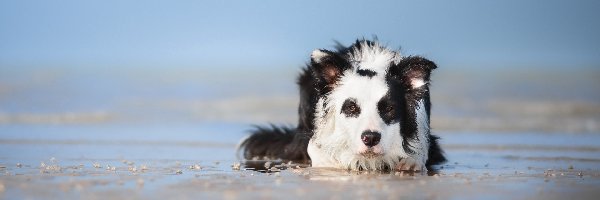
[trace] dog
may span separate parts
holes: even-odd
[[[298,80],[300,95],[298,126],[294,128],[277,126],[263,127],[257,126],[246,139],[240,143],[239,148],[245,159],[278,159],[300,163],[310,163],[312,167],[331,167],[352,170],[392,170],[425,171],[436,165],[447,161],[438,143],[439,137],[430,134],[430,115],[431,105],[429,89],[431,72],[438,67],[434,62],[419,56],[402,57],[398,51],[391,50],[377,41],[362,39],[347,47],[339,44],[335,50],[318,49],[311,52],[310,61],[300,74]]]

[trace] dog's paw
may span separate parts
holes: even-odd
[[[397,164],[395,169],[398,171],[427,171],[426,166],[425,168],[425,163],[424,161],[420,159],[416,159],[411,157],[407,157],[400,160],[401,161]]]

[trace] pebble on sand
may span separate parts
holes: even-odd
[[[232,165],[232,170],[236,170],[236,171],[240,170],[241,166],[242,165],[238,162],[234,162]]]
[[[194,170],[201,170],[202,168],[200,165],[196,164],[192,165],[189,167],[189,169]]]
[[[129,166],[128,169],[129,171],[134,173],[138,171],[136,167],[134,166]]]

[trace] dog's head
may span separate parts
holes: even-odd
[[[428,85],[430,72],[435,68],[435,63],[420,57],[408,57],[402,58],[398,52],[390,50],[376,42],[361,40],[351,46],[337,51],[330,51],[321,49],[313,51],[311,55],[311,64],[313,76],[316,80],[315,86],[318,91],[318,102],[316,106],[315,126],[316,128],[314,140],[319,148],[338,162],[351,169],[379,169],[392,166],[411,151],[409,140],[415,139],[418,131],[415,108],[420,106],[427,110],[427,126],[429,118]],[[417,104],[424,99],[428,99],[424,104]]]

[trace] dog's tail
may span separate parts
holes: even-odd
[[[305,136],[293,128],[283,127],[279,127],[272,125],[269,127],[256,126],[254,130],[251,131],[251,135],[240,143],[238,150],[243,152],[243,157],[248,160],[259,159],[259,160],[268,159],[281,159],[287,161],[293,161],[299,163],[305,163],[309,161],[307,150],[308,140]]]

